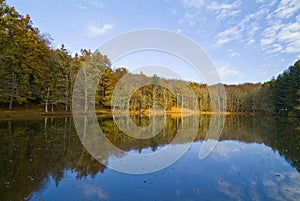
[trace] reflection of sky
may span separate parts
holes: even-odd
[[[98,173],[94,178],[87,176],[86,178],[76,179],[77,172],[65,171],[64,177],[56,187],[54,180],[50,180],[43,190],[33,195],[32,200],[59,198],[66,200],[177,200],[281,200],[297,200],[300,196],[300,173],[275,151],[263,144],[249,143],[244,143],[236,141],[223,141],[218,143],[213,152],[206,158],[202,160],[198,160],[198,152],[203,142],[198,142],[194,143],[190,150],[181,159],[171,166],[160,171],[149,174],[139,175],[133,175],[118,173],[108,169],[103,173]]]
[[[140,150],[134,149],[131,150],[126,153],[137,154],[147,154],[162,150],[165,146],[159,146],[154,148],[150,147],[144,148]]]

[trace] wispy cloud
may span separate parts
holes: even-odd
[[[182,26],[187,25],[191,26],[195,26],[196,24],[200,25],[198,24],[203,24],[205,21],[205,19],[200,16],[198,11],[194,12],[188,12],[184,14],[183,18],[178,21],[178,24]]]
[[[94,8],[101,9],[105,7],[105,3],[104,5],[103,1],[99,0],[91,0],[93,1],[85,0],[75,0],[75,4],[79,9],[86,10],[89,8]]]
[[[79,9],[83,10],[87,10],[87,7],[83,5],[78,5]]]
[[[284,49],[283,48],[280,44],[274,44],[271,46],[272,48],[268,50],[268,53],[275,53],[280,52]]]
[[[110,30],[113,29],[114,25],[112,24],[103,24],[102,26],[98,26],[91,24],[88,27],[88,29],[89,35],[93,37],[93,36],[97,36],[102,35],[106,33]]]
[[[220,46],[225,44],[233,40],[240,38],[240,32],[237,27],[232,27],[234,28],[230,28],[222,32],[217,34],[216,39],[217,37],[217,45]]]
[[[269,10],[265,8],[264,8],[256,12],[246,15],[239,21],[237,20],[233,27],[231,27],[221,32],[216,35],[217,41],[217,46],[221,46],[229,42],[237,40],[242,40],[243,37],[247,36],[247,38],[245,41],[249,42],[253,44],[255,41],[253,38],[256,33],[261,29],[260,22],[260,21],[264,18],[262,17],[267,15]],[[238,5],[237,2],[236,5]]]
[[[263,38],[263,40],[262,38],[260,42],[262,46],[267,46],[273,43],[275,40],[274,38]]]
[[[227,66],[223,66],[219,68],[217,68],[217,72],[218,71],[220,77],[223,78],[227,76],[237,76],[242,74],[237,70],[231,69],[226,65]]]
[[[280,18],[282,17],[277,18],[274,15],[275,19],[271,18],[270,23],[271,25],[264,30],[262,38],[260,42],[261,47],[266,50],[270,53],[278,52],[293,53],[299,53],[300,51],[300,14],[298,14],[298,16],[294,19],[290,19],[288,23],[283,22]]]
[[[248,38],[246,41],[248,45],[252,45],[256,43],[256,40],[252,38]]]
[[[242,11],[240,9],[236,9],[241,5],[241,2],[240,1],[236,1],[231,4],[221,3],[219,3],[215,1],[212,1],[206,8],[207,10],[212,11],[217,13],[217,18],[222,18],[230,16],[233,16],[238,14]]]
[[[240,1],[237,1],[231,4],[221,4],[215,1],[212,2],[212,3],[208,5],[207,9],[216,11],[229,10],[239,7],[241,3]]]
[[[274,12],[277,17],[283,19],[287,19],[295,15],[300,8],[300,0],[282,0],[279,5],[278,7]]]
[[[183,19],[179,21],[179,24],[182,25],[187,24],[191,26],[195,25],[195,24],[197,20],[195,19],[197,19],[194,14],[189,13],[185,13]]]
[[[217,45],[220,46],[233,41],[244,41],[250,44],[255,44],[255,41],[259,41],[258,47],[266,51],[271,54],[280,52],[289,53],[300,53],[300,0],[282,0],[275,5],[274,1],[268,2],[262,0],[258,0],[255,2],[262,4],[261,9],[256,12],[245,15],[241,20],[235,19],[236,24],[216,34]],[[216,3],[211,3],[209,9],[213,10],[234,9],[239,6],[239,0],[237,3],[229,4],[224,4],[224,5]],[[275,12],[270,12],[271,6],[273,11]]]
[[[215,39],[216,46],[221,48],[221,46],[228,44],[233,45],[232,48],[237,43],[251,46],[266,52],[266,53],[271,55],[280,53],[291,54],[300,54],[300,0],[257,0],[252,3],[253,7],[249,6],[246,2],[239,0],[228,1],[224,2],[215,0],[210,2],[202,0],[195,0],[191,1],[187,0],[181,0],[187,9],[178,24],[183,31],[184,24],[193,27],[202,27],[203,33],[210,35]],[[210,28],[211,17],[213,17],[217,25],[212,26],[214,31],[207,33],[205,28],[206,24]],[[228,52],[228,57],[235,57],[233,53]],[[196,9],[190,9],[191,7]]]
[[[232,58],[240,56],[240,54],[235,51],[231,49],[229,49],[228,51],[227,49],[228,56]]]
[[[252,13],[249,14],[244,16],[240,22],[238,24],[241,26],[247,26],[248,23],[252,23],[256,22],[256,23],[262,19],[263,19],[263,18],[267,13],[268,15],[269,9],[265,8],[260,9],[259,11]]]
[[[206,0],[183,0],[182,3],[184,7],[187,7],[198,8],[202,7],[205,1]]]
[[[247,33],[249,37],[250,36],[251,37],[255,35],[257,31],[261,29],[261,26],[256,22],[249,24]]]
[[[182,33],[182,29],[177,29],[176,32],[178,33]]]
[[[256,0],[256,3],[264,3],[269,0]]]
[[[286,47],[284,51],[290,53],[295,53],[300,52],[300,21],[298,22],[288,24],[283,27],[282,28],[277,35],[277,40],[286,44]]]

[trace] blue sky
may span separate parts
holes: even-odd
[[[190,38],[200,45],[211,58],[215,64],[223,83],[263,82],[275,77],[298,59],[300,59],[300,0],[231,0],[219,1],[197,0],[81,0],[62,0],[58,1],[48,0],[7,0],[8,5],[13,6],[23,15],[30,14],[34,26],[39,28],[42,33],[49,33],[53,39],[53,47],[58,47],[63,43],[69,50],[73,54],[83,48],[94,50],[105,41],[119,34],[133,30],[147,28],[161,28],[177,32]],[[134,61],[129,59],[114,65],[123,65],[127,67],[138,65]],[[187,72],[184,78],[194,80],[193,75]]]

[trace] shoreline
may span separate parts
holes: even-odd
[[[19,109],[15,110],[0,110],[0,119],[13,119],[30,118],[28,119],[34,118],[51,117],[72,116],[72,111],[59,110],[52,112],[46,112],[41,109]],[[147,110],[145,111],[140,112],[140,111],[135,112],[131,112],[130,115],[140,115],[144,116],[159,115],[168,115],[176,117],[181,116],[187,116],[195,114],[204,115],[264,115],[273,116],[273,114],[267,113],[259,113],[237,112],[210,112],[208,111],[202,112],[185,109],[181,110],[177,108],[175,109],[167,110],[166,112],[162,110],[156,111]],[[112,111],[109,109],[103,108],[99,108],[95,110],[97,116],[113,116]],[[115,111],[114,113],[121,116],[126,114],[126,113],[119,111]],[[82,114],[77,114],[80,115]]]

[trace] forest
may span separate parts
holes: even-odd
[[[101,50],[94,51],[83,49],[78,53],[71,55],[64,45],[59,48],[53,48],[50,35],[41,33],[32,23],[29,15],[23,16],[13,7],[8,6],[5,1],[1,0],[0,19],[0,110],[6,110],[42,108],[44,112],[52,112],[60,110],[71,111],[73,88],[77,74],[87,59],[92,59],[101,76],[98,85],[95,101],[96,107],[110,109],[112,96],[115,86],[124,75],[129,74],[134,79],[148,80],[149,84],[142,87],[133,89],[134,93],[130,99],[129,110],[142,112],[150,108],[154,105],[161,105],[166,111],[176,106],[193,104],[193,101],[199,102],[197,108],[200,112],[211,112],[211,100],[209,92],[209,87],[204,83],[187,82],[187,81],[167,79],[156,76],[150,77],[142,73],[132,75],[123,67],[112,69],[109,57],[101,54]],[[286,115],[298,116],[300,108],[300,59],[278,76],[265,83],[247,83],[236,85],[224,85],[226,93],[226,111],[234,113],[260,113]],[[188,96],[179,96],[160,84],[167,83],[174,86],[188,85],[194,90],[196,97],[194,101]]]

